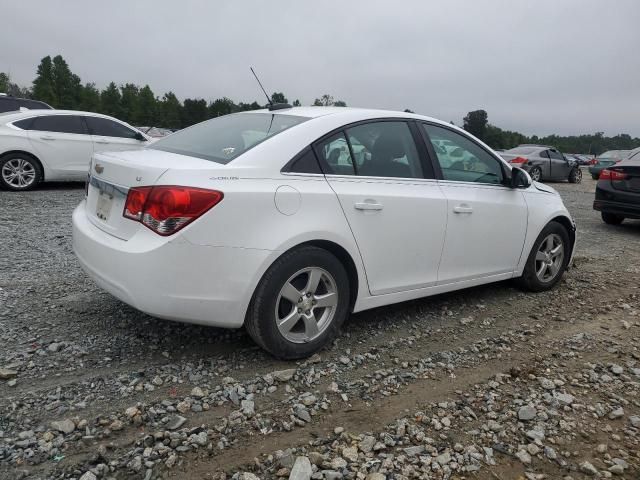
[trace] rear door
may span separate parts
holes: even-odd
[[[93,151],[93,142],[87,130],[86,124],[81,116],[69,114],[57,114],[35,117],[32,122],[28,134],[29,139],[37,154],[60,179],[75,180],[85,180]]]
[[[139,133],[125,125],[110,119],[101,117],[86,116],[85,118],[90,132],[92,136],[95,151],[113,151],[136,150],[145,146],[148,142],[139,138]]]
[[[441,177],[440,186],[447,200],[447,223],[446,234],[438,276],[438,284],[447,284],[493,276],[513,272],[518,264],[526,235],[528,211],[522,191],[504,186],[505,169],[500,161],[470,138],[444,126],[422,123],[427,141],[438,143],[448,139],[464,152],[461,156],[464,160],[452,161],[450,157],[434,149]]]
[[[314,147],[328,182],[336,194],[352,231],[364,263],[370,293],[376,295],[409,290],[435,285],[446,225],[446,201],[434,177],[431,165],[424,161],[424,146],[415,142],[415,127],[402,120],[379,120],[355,125],[321,140]]]

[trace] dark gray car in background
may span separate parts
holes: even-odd
[[[526,170],[534,181],[555,180],[567,180],[571,183],[580,183],[582,179],[582,173],[576,160],[570,158],[566,158],[559,150],[552,146],[525,144],[499,153],[503,158],[513,165]]]

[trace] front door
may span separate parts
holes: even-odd
[[[447,152],[441,149],[435,151],[442,177],[440,186],[447,200],[447,229],[438,276],[438,284],[447,284],[514,272],[521,256],[527,227],[527,207],[522,192],[503,185],[505,166],[489,152],[470,138],[452,129],[425,123],[423,127],[429,139],[436,145],[447,139],[464,152],[453,157]]]
[[[358,246],[364,265],[370,293],[374,295],[410,290],[435,285],[445,231],[447,214],[447,202],[431,171],[426,173],[408,124],[402,121],[377,121],[354,126],[321,141],[314,146],[330,186],[335,191]]]

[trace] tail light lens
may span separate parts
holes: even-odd
[[[510,161],[511,164],[516,164],[520,165],[522,164],[526,164],[528,160],[526,158],[522,157],[517,157],[511,160]]]
[[[625,180],[628,178],[628,174],[614,170],[605,169],[600,172],[599,180],[605,180],[616,181]]]
[[[123,216],[132,220],[140,222],[159,235],[167,236],[173,234],[199,217],[209,210],[223,199],[223,193],[219,191],[198,188],[175,186],[155,186],[153,187],[136,187],[129,190],[125,204]]]

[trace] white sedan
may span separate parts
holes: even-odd
[[[527,290],[542,291],[552,288],[560,279],[575,249],[575,226],[557,191],[532,181],[525,171],[510,166],[488,147],[456,126],[415,114],[343,108],[304,107],[239,113],[212,119],[176,133],[140,151],[94,154],[87,196],[73,213],[73,250],[87,273],[103,288],[131,306],[160,318],[231,328],[245,326],[254,341],[277,357],[288,359],[306,357],[331,341],[351,312],[516,277]],[[441,159],[433,145],[447,141],[464,151],[465,162],[451,163],[449,157]]]
[[[30,110],[22,112],[8,112],[0,115],[0,187],[15,191],[32,189],[44,181],[77,181],[86,179],[91,158],[95,152],[109,150],[128,150],[139,149],[147,145],[151,138],[129,125],[109,116],[89,112],[56,110]]]

